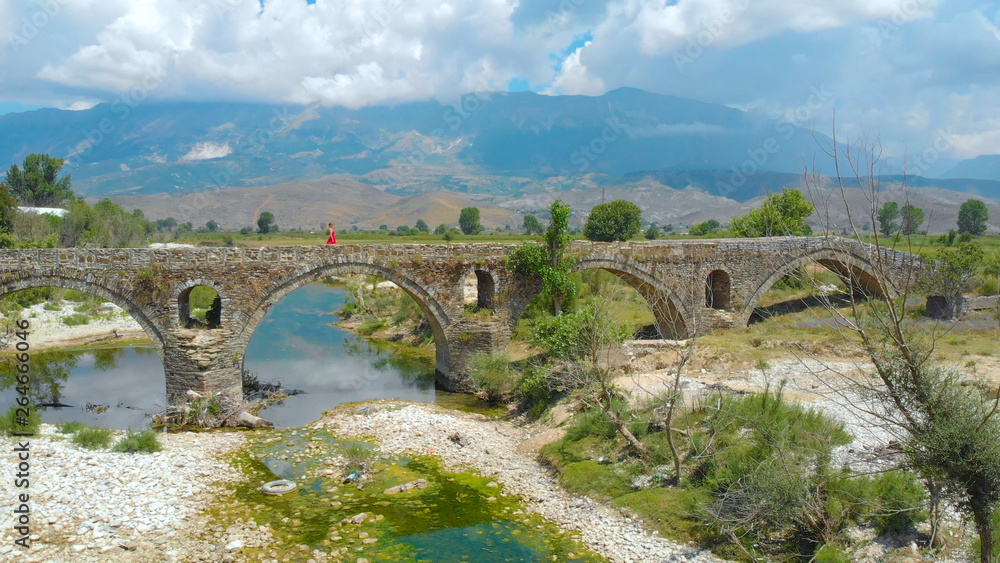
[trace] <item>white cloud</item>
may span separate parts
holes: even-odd
[[[590,73],[585,65],[580,59],[584,49],[592,43],[588,41],[584,45],[577,49],[563,60],[560,72],[549,88],[543,91],[544,94],[599,95],[607,91],[601,78]]]
[[[184,161],[194,161],[221,158],[233,153],[233,149],[228,144],[222,145],[212,142],[204,142],[200,143],[196,143],[194,147],[179,160]]]

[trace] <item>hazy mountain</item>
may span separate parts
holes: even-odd
[[[743,170],[751,175],[762,170],[797,173],[799,157],[812,158],[818,151],[810,131],[724,106],[625,88],[599,96],[544,96],[529,92],[467,95],[454,107],[433,101],[358,109],[210,103],[149,103],[132,106],[101,104],[85,111],[42,110],[0,116],[0,165],[9,166],[33,151],[67,157],[77,192],[88,195],[198,191],[215,187],[262,185],[319,178],[331,174],[353,174],[376,186],[402,192],[462,188],[447,176],[456,172],[470,177],[491,178],[482,189],[504,192],[530,181],[592,173],[618,176],[645,170]],[[413,179],[433,169],[449,172],[433,175],[436,186]]]
[[[1000,155],[982,155],[975,158],[961,161],[941,176],[944,178],[959,178],[993,180],[1000,180]]]

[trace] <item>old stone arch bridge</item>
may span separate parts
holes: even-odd
[[[161,355],[166,375],[168,403],[177,404],[189,389],[203,393],[240,392],[244,353],[253,333],[271,306],[296,288],[330,275],[371,274],[393,281],[417,301],[434,330],[437,382],[448,389],[462,388],[465,364],[473,354],[506,348],[519,315],[542,288],[539,279],[517,275],[505,268],[506,259],[516,244],[412,244],[151,249],[56,249],[0,250],[0,296],[32,287],[55,286],[89,292],[121,306],[139,322]],[[606,243],[574,242],[569,247],[577,270],[602,268],[629,282],[650,304],[663,337],[679,338],[717,326],[746,323],[760,297],[783,275],[813,262],[836,272],[856,294],[869,295],[893,291],[879,283],[876,271],[888,271],[891,279],[905,275],[913,256],[884,249],[879,257],[873,246],[837,237],[783,238]],[[186,329],[189,290],[200,285],[216,289],[221,299],[221,323],[214,329]],[[491,315],[465,313],[463,285],[469,275],[477,277],[479,306],[493,311]]]

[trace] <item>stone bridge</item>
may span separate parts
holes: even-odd
[[[177,404],[189,389],[203,393],[240,392],[244,353],[254,331],[272,305],[297,288],[330,275],[371,274],[396,283],[418,303],[434,331],[437,382],[446,389],[461,389],[467,361],[475,353],[506,349],[520,313],[541,290],[540,279],[519,276],[505,268],[506,258],[517,244],[409,244],[263,247],[259,248],[69,249],[0,250],[0,296],[41,285],[69,288],[95,294],[122,307],[139,322],[159,352],[166,372],[168,403]],[[838,237],[784,238],[605,243],[572,242],[569,249],[577,270],[604,268],[628,282],[649,302],[662,337],[678,338],[723,325],[746,324],[758,300],[782,276],[814,262],[834,271],[856,295],[876,295],[895,290],[878,282],[903,283],[915,256],[883,249],[879,256],[872,246]],[[221,297],[221,320],[215,329],[188,328],[189,295],[195,286],[211,286]],[[468,314],[464,302],[464,280],[473,274],[478,282],[478,307],[492,313]]]

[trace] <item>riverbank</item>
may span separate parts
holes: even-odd
[[[104,562],[193,561],[233,561],[225,556],[225,546],[237,532],[227,530],[210,540],[200,540],[208,521],[202,513],[219,500],[216,495],[217,485],[239,477],[222,457],[245,444],[245,434],[231,432],[159,434],[163,451],[146,454],[131,454],[83,450],[73,445],[51,425],[45,424],[38,435],[30,440],[30,490],[13,489],[13,480],[5,479],[2,491],[4,507],[15,507],[15,494],[30,492],[31,547],[28,551],[14,546],[13,526],[3,525],[0,560],[39,563],[54,561]],[[17,442],[12,438],[3,438],[4,450],[9,453]]]
[[[75,303],[67,302],[57,305],[45,302],[30,306],[20,311],[20,318],[30,321],[29,342],[33,351],[100,345],[130,346],[137,345],[151,345],[151,342],[139,323],[132,318],[127,312],[111,303],[103,303],[95,307],[94,314],[85,315],[87,322],[83,324],[67,324],[68,320],[85,318],[74,311]],[[9,351],[13,340],[8,337],[0,339],[0,350]]]

